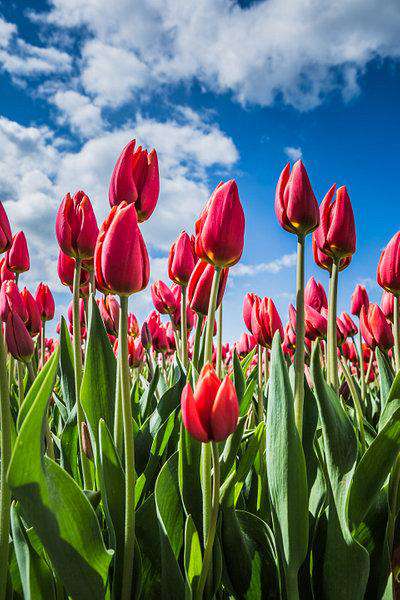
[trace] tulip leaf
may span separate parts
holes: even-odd
[[[381,403],[382,411],[385,406],[394,379],[394,375],[393,370],[388,360],[387,356],[377,347],[375,352],[379,371],[380,387]]]
[[[79,458],[78,453],[78,434],[76,412],[76,405],[70,413],[67,421],[64,426],[60,439],[61,449],[61,465],[79,484],[81,481],[78,462]]]
[[[378,430],[380,431],[390,419],[400,406],[400,370],[394,379],[388,395],[384,406],[381,413],[378,425]]]
[[[97,442],[99,419],[104,419],[109,430],[113,431],[114,423],[115,391],[116,371],[116,360],[105,329],[98,306],[92,296],[90,302],[91,316],[90,320],[83,378],[81,388],[81,403],[87,419],[93,437]]]
[[[202,566],[202,553],[199,535],[191,515],[188,515],[186,519],[184,536],[185,534],[184,547],[184,568],[187,582],[191,590],[195,590],[197,586],[197,582],[201,572]]]
[[[25,520],[33,526],[68,594],[78,600],[91,598],[100,600],[104,598],[108,573],[108,569],[112,554],[106,550],[95,513],[88,499],[75,482],[60,466],[43,454],[43,440],[44,422],[49,396],[49,389],[53,386],[59,358],[59,349],[56,349],[52,357],[44,380],[21,427],[13,452],[8,477],[13,496],[20,502],[22,514]]]
[[[245,389],[246,385],[246,380],[239,360],[237,354],[236,349],[234,349],[233,356],[233,378],[239,405],[241,404]]]
[[[329,600],[363,599],[367,583],[369,570],[369,559],[368,552],[352,537],[347,520],[347,508],[348,494],[355,469],[358,449],[357,441],[352,423],[342,407],[339,399],[333,389],[327,385],[322,376],[319,351],[319,346],[315,345],[312,354],[312,372],[323,435],[324,451],[324,465],[328,490],[328,500],[329,506],[325,553],[323,561],[323,586],[324,596]]]
[[[60,380],[63,399],[69,413],[75,405],[76,400],[75,391],[74,366],[73,351],[71,340],[67,324],[63,315],[61,318],[60,341]]]
[[[179,361],[177,359],[177,368],[175,374],[175,383],[168,389],[164,393],[161,397],[154,412],[152,414],[150,418],[150,434],[154,437],[159,428],[172,412],[176,410],[180,405],[180,399],[183,388],[186,382],[186,378]]]
[[[202,493],[200,475],[201,443],[193,438],[189,434],[182,424],[180,432],[179,449],[179,487],[182,502],[186,515],[191,515],[198,532],[202,535]]]
[[[288,591],[295,585],[299,568],[306,556],[308,544],[308,494],[305,458],[295,422],[293,403],[293,395],[288,372],[281,346],[280,335],[276,333],[272,344],[266,429],[267,435],[266,454],[269,492],[273,515],[274,530],[278,545],[281,561],[285,572]]]
[[[161,596],[161,565],[160,542],[160,535],[156,510],[154,494],[151,494],[141,505],[136,511],[135,524],[135,532],[141,553],[143,570],[142,573],[142,580],[143,598],[156,598]]]

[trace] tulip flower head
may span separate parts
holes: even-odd
[[[385,314],[386,318],[393,322],[394,318],[394,295],[391,293],[384,290],[382,294],[381,302],[380,305],[383,313]]]
[[[256,301],[253,305],[251,317],[251,331],[257,343],[263,347],[270,348],[276,331],[279,331],[281,339],[282,341],[284,337],[284,333],[280,317],[272,299],[265,297],[260,302]]]
[[[197,257],[194,250],[194,246],[192,241],[188,234],[184,231],[182,231],[177,240],[172,244],[169,255],[168,264],[168,273],[171,280],[177,284],[185,286],[187,285],[195,265],[197,261]]]
[[[157,153],[153,148],[150,153],[145,149],[140,146],[135,149],[136,141],[132,140],[123,149],[115,165],[111,178],[109,190],[109,200],[111,207],[118,205],[122,202],[135,205],[138,222],[146,221],[152,214],[156,206],[159,193],[159,175]]]
[[[247,293],[244,299],[242,313],[244,322],[248,330],[252,333],[251,326],[252,312],[253,306],[255,302],[260,303],[262,299],[254,293]]]
[[[391,326],[381,309],[376,303],[370,303],[367,310],[363,306],[360,313],[360,330],[363,338],[369,348],[373,351],[377,346],[382,350],[388,350],[394,346],[394,339]]]
[[[7,253],[7,265],[9,269],[13,272],[19,274],[28,271],[30,267],[30,261],[28,248],[26,239],[25,235],[22,230],[13,236],[12,243],[10,248]]]
[[[171,289],[163,282],[163,281],[159,280],[151,285],[151,295],[154,306],[156,310],[162,314],[173,314],[177,307],[177,301],[176,297]]]
[[[36,301],[42,321],[49,321],[54,318],[55,310],[55,306],[54,299],[51,292],[49,287],[45,284],[41,282],[38,286],[36,292],[35,297]]]
[[[92,205],[87,195],[82,191],[77,191],[73,197],[67,192],[59,208],[56,219],[56,234],[57,240],[62,251],[70,257],[82,259],[89,259],[93,257],[98,233],[98,228]]]
[[[1,284],[5,281],[9,280],[13,280],[14,281],[16,277],[15,273],[13,272],[8,268],[7,259],[8,258],[4,257],[0,260],[0,284]]]
[[[327,193],[322,202],[320,208],[320,224],[318,228],[314,233],[314,237],[317,247],[324,253],[335,260],[339,260],[349,256],[353,255],[356,249],[356,235],[354,217],[352,206],[345,186],[341,186],[336,192],[336,184],[334,184]]]
[[[41,319],[38,306],[36,300],[26,287],[24,287],[20,294],[21,297],[25,306],[27,317],[25,324],[31,336],[34,337],[40,332],[41,326]]]
[[[74,274],[75,266],[75,259],[70,257],[61,250],[60,249],[59,253],[57,265],[57,272],[60,280],[62,284],[71,288],[72,290]],[[82,266],[80,276],[80,286],[88,285],[90,277],[88,271]]]
[[[5,337],[8,350],[13,357],[18,360],[24,362],[29,362],[31,359],[34,352],[34,344],[31,336],[27,329],[27,328],[19,314],[15,312],[10,312],[7,318],[5,328]]]
[[[99,311],[104,323],[105,328],[108,334],[114,335],[116,336],[118,332],[120,307],[117,299],[114,296],[108,295],[98,301]]]
[[[194,391],[188,383],[182,391],[181,400],[182,419],[185,427],[191,436],[202,442],[216,441],[217,442],[224,440],[236,430],[239,413],[238,401],[234,385],[228,376],[221,382],[211,364],[206,364],[202,369]]]
[[[316,232],[313,232],[312,239],[312,243],[313,255],[315,263],[321,268],[330,272],[332,269],[333,259],[322,251],[317,245],[315,236]],[[341,271],[348,267],[351,261],[352,256],[348,256],[339,260],[339,271]]]
[[[192,310],[199,314],[205,316],[208,314],[208,310],[212,284],[214,273],[214,267],[201,260],[197,262],[197,263],[190,278],[187,291],[189,304]],[[229,269],[223,269],[221,273],[217,297],[217,302],[216,307],[218,308],[222,301],[226,286]]]
[[[400,295],[400,230],[392,238],[382,252],[380,258],[377,271],[377,280],[379,285],[385,290],[395,295]]]
[[[10,225],[6,212],[1,202],[0,203],[0,254],[6,252],[10,247],[12,243],[12,237]]]
[[[319,224],[319,213],[318,204],[313,192],[306,170],[301,160],[298,160],[293,166],[291,173],[289,162],[283,170],[278,181],[275,197],[275,212],[278,220],[282,228],[291,233],[298,235],[306,235],[316,229]]]
[[[323,285],[315,280],[316,279],[312,276],[309,280],[305,288],[304,300],[305,304],[310,306],[316,310],[320,312],[322,308],[328,308],[327,297]]]
[[[359,317],[363,305],[367,310],[369,303],[369,299],[367,291],[365,287],[361,284],[357,284],[355,288],[351,297],[350,306],[350,313]]]

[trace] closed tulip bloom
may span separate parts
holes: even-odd
[[[345,186],[341,186],[336,192],[336,183],[330,189],[323,200],[320,207],[320,224],[314,235],[317,246],[324,253],[336,260],[351,256],[356,251],[356,235],[354,217],[352,206]]]
[[[326,316],[312,307],[305,304],[305,336],[308,340],[313,341],[320,337],[325,337],[327,333],[327,321]],[[294,331],[296,330],[296,326],[297,312],[291,303],[289,309],[289,315],[290,323]]]
[[[15,281],[15,273],[11,271],[8,267],[7,261],[6,257],[3,257],[0,261],[0,283],[1,285],[4,281],[11,280]]]
[[[284,331],[283,348],[286,353],[290,353],[294,351],[296,347],[296,335],[295,330],[292,325],[290,321],[285,325]]]
[[[369,303],[369,299],[367,291],[365,287],[361,284],[357,284],[355,288],[351,297],[350,306],[350,313],[359,317],[363,305],[367,310]]]
[[[382,311],[386,317],[388,319],[393,322],[394,316],[394,296],[392,293],[388,292],[385,290],[382,294],[381,302],[380,304]]]
[[[377,272],[377,281],[380,286],[387,291],[395,295],[400,295],[400,230],[391,239],[384,250],[382,251],[379,262]]]
[[[30,267],[30,261],[28,248],[26,238],[24,232],[20,231],[14,235],[12,240],[12,244],[10,248],[7,253],[7,265],[9,269],[15,273],[21,274],[20,273],[28,271]]]
[[[244,323],[251,334],[251,326],[252,312],[253,306],[255,302],[261,302],[261,298],[254,293],[247,293],[244,298],[242,311]]]
[[[327,297],[323,285],[315,280],[316,279],[312,276],[309,280],[305,288],[304,300],[306,304],[312,307],[319,312],[323,308],[327,308],[328,304],[327,301]]]
[[[152,342],[152,338],[148,323],[144,322],[141,329],[141,334],[140,336],[141,342],[143,346],[146,350],[149,350],[151,346]]]
[[[24,287],[20,294],[26,310],[27,318],[25,324],[31,336],[34,337],[39,334],[41,327],[41,320],[38,306],[36,300],[26,287]]]
[[[128,314],[127,323],[127,327],[128,333],[131,337],[135,338],[139,336],[139,325],[136,317],[133,312]]]
[[[194,391],[188,383],[182,391],[181,400],[182,419],[185,427],[191,436],[202,442],[216,441],[217,442],[224,440],[236,430],[239,413],[238,401],[234,385],[228,376],[221,382],[211,364],[207,364],[202,369]]]
[[[377,346],[382,350],[388,350],[394,346],[394,340],[391,325],[378,305],[374,303],[370,303],[367,311],[363,306],[360,313],[360,328],[362,336],[364,340],[371,350],[374,350]]]
[[[109,200],[111,206],[115,206],[124,201],[129,204],[134,203],[137,213],[137,218],[139,222],[143,222],[149,218],[153,212],[156,206],[159,194],[159,175],[157,154],[154,148],[150,153],[145,149],[140,146],[135,150],[135,140],[131,140],[124,148],[115,165],[111,178],[109,190]]]
[[[19,315],[23,321],[27,321],[27,312],[16,283],[10,280],[7,280],[2,283],[0,293],[0,319],[5,322],[7,321],[8,315],[12,312]]]
[[[316,232],[313,232],[312,239],[312,243],[313,255],[315,263],[321,268],[331,273],[332,268],[333,260],[330,256],[321,251],[316,242],[315,235]],[[341,271],[348,267],[351,262],[352,256],[348,256],[339,260],[339,271]]]
[[[77,191],[73,197],[67,192],[59,208],[56,219],[56,234],[57,240],[62,251],[70,257],[82,259],[89,259],[93,257],[98,233],[98,228],[96,218],[90,201],[87,195],[82,191]]]
[[[188,234],[184,231],[182,231],[177,240],[172,244],[169,255],[168,264],[168,273],[171,280],[180,285],[186,286],[197,261],[197,257],[194,251],[193,243]]]
[[[281,320],[272,298],[264,297],[260,303],[256,302],[253,304],[251,325],[254,338],[258,344],[264,347],[270,348],[276,331],[279,331],[282,340],[283,340],[284,334]]]
[[[256,345],[256,341],[253,335],[245,332],[241,336],[239,340],[235,344],[235,348],[237,353],[239,357],[243,357],[253,350]]]
[[[112,296],[108,295],[98,301],[99,311],[104,323],[105,328],[108,334],[117,335],[118,332],[120,307],[117,299]]]
[[[123,296],[128,296],[145,288],[148,284],[150,271],[149,259],[144,240],[138,226],[135,208],[132,204],[122,203],[112,209],[108,217],[104,222],[101,228],[96,245],[94,259],[97,284],[102,291]]]
[[[46,321],[50,321],[54,318],[55,310],[55,306],[54,299],[51,292],[49,287],[41,281],[38,286],[36,292],[35,297],[39,312],[42,320]]]
[[[5,329],[5,337],[8,350],[13,357],[19,361],[28,362],[31,360],[34,350],[34,344],[32,338],[20,316],[16,313],[10,312],[7,318]]]
[[[172,290],[162,281],[158,280],[152,284],[150,288],[152,300],[154,305],[155,309],[162,314],[173,314],[177,307],[177,303],[176,298]]]
[[[195,249],[199,258],[219,267],[230,267],[238,262],[243,252],[245,223],[244,214],[235,180],[231,180],[217,186],[195,226],[196,236]]]
[[[190,278],[188,286],[188,301],[191,308],[195,312],[204,316],[207,316],[212,284],[214,273],[214,267],[211,265],[203,261],[198,261]],[[217,297],[217,303],[216,307],[218,308],[221,303],[225,290],[229,269],[222,269]]]
[[[12,237],[10,225],[6,212],[1,202],[0,203],[0,254],[6,252],[10,247],[12,243]]]
[[[338,319],[339,319],[342,325],[342,330],[345,335],[345,338],[350,337],[354,337],[358,334],[358,329],[354,322],[351,318],[347,313],[343,311]]]
[[[70,257],[61,250],[60,249],[59,253],[57,265],[57,272],[60,280],[62,284],[71,288],[72,288],[73,284],[74,273],[75,267],[75,259]],[[88,284],[90,276],[88,272],[85,268],[81,268],[80,279],[80,285],[83,286]]]
[[[353,341],[346,341],[342,344],[342,348],[341,348],[343,356],[353,364],[357,364],[358,360],[358,354],[355,346]]]
[[[293,166],[291,173],[289,162],[283,170],[278,181],[275,197],[275,212],[278,220],[282,228],[291,233],[298,235],[300,234],[305,235],[313,231],[318,227],[320,218],[318,204],[313,192],[306,170],[301,160],[298,160]]]
[[[152,345],[155,352],[165,353],[169,348],[166,329],[162,323],[152,329]]]

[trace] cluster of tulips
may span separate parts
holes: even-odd
[[[150,264],[141,226],[155,211],[159,194],[158,155],[130,142],[123,150],[114,167],[109,188],[110,213],[99,229],[89,196],[83,191],[65,195],[57,212],[55,231],[59,246],[58,277],[73,293],[67,314],[56,326],[57,336],[46,339],[46,325],[56,314],[50,287],[40,282],[34,297],[27,288],[19,289],[20,276],[31,267],[25,233],[12,234],[6,212],[0,203],[0,321],[0,418],[1,440],[0,499],[0,598],[91,598],[252,599],[268,598],[345,600],[394,597],[400,566],[400,526],[397,520],[400,504],[400,364],[399,309],[400,283],[400,231],[381,253],[376,280],[383,289],[381,305],[370,303],[365,287],[357,285],[351,298],[350,311],[337,315],[338,273],[349,266],[357,245],[354,215],[346,187],[331,187],[319,207],[302,161],[285,167],[276,185],[275,210],[280,226],[297,237],[296,299],[284,327],[272,298],[248,293],[243,301],[243,321],[247,330],[234,344],[223,343],[222,308],[229,271],[240,260],[244,244],[245,219],[235,180],[218,184],[195,224],[193,236],[183,230],[169,250],[168,265],[169,284],[157,280],[149,287],[154,309],[141,325],[128,306],[129,298],[149,285]],[[305,286],[305,241],[310,233],[315,264],[329,272],[329,294],[313,276]]]

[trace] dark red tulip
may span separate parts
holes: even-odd
[[[34,337],[40,332],[41,326],[41,319],[38,306],[36,300],[26,287],[24,287],[20,294],[24,304],[26,311],[27,315],[27,319],[25,324],[31,336]]]
[[[313,235],[317,246],[321,251],[335,260],[339,260],[349,256],[353,255],[356,249],[356,235],[354,217],[352,206],[345,186],[341,186],[337,191],[335,196],[336,185],[334,184],[330,189],[323,200],[320,207],[320,225]]]
[[[151,292],[152,301],[156,310],[162,314],[173,314],[177,307],[177,301],[175,296],[172,290],[162,281],[158,280],[152,284],[150,288]]]
[[[214,272],[214,267],[211,265],[203,261],[198,261],[188,283],[188,301],[191,308],[195,312],[204,316],[207,316]],[[223,297],[225,290],[229,269],[222,269],[217,297],[217,307],[219,307]]]
[[[261,298],[254,293],[247,293],[245,297],[244,297],[242,313],[244,322],[247,328],[251,332],[251,326],[252,312],[253,306],[255,302],[261,302]]]
[[[386,317],[388,319],[393,322],[394,318],[394,295],[391,293],[384,290],[382,294],[381,302],[380,304],[382,311]]]
[[[14,235],[12,240],[12,244],[10,248],[7,252],[7,266],[12,272],[20,274],[20,273],[28,271],[30,267],[30,261],[28,248],[26,238],[24,232],[20,231]]]
[[[7,280],[2,283],[0,293],[0,319],[6,323],[9,313],[12,312],[18,314],[24,322],[27,320],[27,312],[16,283],[10,280]]]
[[[182,231],[177,240],[172,244],[169,255],[168,264],[168,273],[171,280],[180,285],[186,286],[192,273],[197,260],[192,240],[186,232]]]
[[[139,336],[139,325],[136,317],[133,313],[129,313],[128,315],[127,322],[127,327],[128,333],[131,337],[135,338]]]
[[[374,350],[377,346],[382,350],[388,350],[394,346],[394,340],[391,325],[378,305],[374,303],[370,303],[367,311],[363,306],[360,313],[360,330],[364,340],[371,350]]]
[[[13,280],[14,281],[16,277],[15,273],[14,273],[8,268],[7,261],[6,257],[3,257],[0,261],[0,284],[1,284],[5,281],[9,280]]]
[[[358,334],[358,329],[354,322],[351,318],[347,313],[343,311],[338,319],[341,324],[340,328],[345,338],[350,337],[354,337]]]
[[[350,306],[350,313],[359,317],[361,309],[363,305],[367,310],[369,303],[369,299],[367,291],[365,287],[361,284],[357,284],[351,297]]]
[[[165,326],[161,323],[152,329],[151,333],[152,335],[152,345],[155,352],[166,353],[169,347],[168,345],[167,332]]]
[[[17,313],[10,312],[7,318],[5,328],[5,337],[8,350],[13,357],[19,361],[28,362],[31,360],[34,350],[34,344],[32,338],[19,314]]]
[[[70,257],[82,259],[89,259],[94,256],[94,251],[98,234],[98,228],[96,218],[90,201],[87,195],[82,191],[77,191],[73,197],[68,192],[59,207],[56,219],[56,234],[57,240],[62,251]]]
[[[144,322],[141,329],[141,336],[140,336],[143,347],[147,350],[149,350],[152,344],[152,338],[148,323]]]
[[[115,206],[124,201],[129,204],[134,203],[136,209],[138,222],[142,222],[148,219],[154,211],[157,203],[159,192],[159,177],[157,153],[154,149],[149,153],[140,146],[135,150],[135,140],[131,140],[124,148],[115,165],[111,178],[109,190],[109,200],[111,206]]]
[[[62,284],[71,288],[72,288],[73,284],[74,273],[75,267],[75,259],[67,255],[61,250],[59,252],[57,267],[57,270],[59,278]],[[85,268],[81,268],[80,279],[80,285],[84,286],[88,284],[90,276],[88,272]]]
[[[118,334],[119,320],[120,307],[117,299],[112,296],[108,295],[98,301],[99,310],[105,326],[107,333],[111,334],[116,336]]]
[[[275,197],[275,212],[278,220],[282,228],[291,233],[298,235],[300,234],[305,235],[313,231],[318,227],[320,218],[319,213],[318,204],[313,192],[306,170],[301,160],[298,160],[293,166],[291,173],[289,162],[283,170],[278,181]]]
[[[188,383],[182,391],[181,400],[182,419],[185,427],[191,436],[201,442],[216,441],[223,441],[236,429],[239,413],[239,407],[236,392],[232,382],[228,376],[221,382],[211,364],[207,364],[202,369],[193,394],[192,387]]]
[[[196,237],[195,246],[197,256],[215,266],[224,267],[230,267],[238,262],[243,252],[245,223],[244,212],[239,197],[237,185],[234,179],[224,183],[220,183],[214,191],[202,212],[195,226]]]
[[[305,336],[308,340],[312,341],[320,337],[325,337],[327,332],[327,320],[323,313],[316,310],[312,306],[305,305]],[[294,331],[296,330],[296,326],[297,312],[291,303],[289,309],[290,324]]]
[[[143,237],[139,229],[134,205],[123,202],[113,208],[101,227],[96,245],[94,258],[95,266],[95,274],[98,287],[104,292],[115,294],[122,296],[128,296],[145,288],[149,280],[149,258]]]
[[[55,306],[54,299],[51,292],[49,287],[41,281],[38,286],[36,292],[35,297],[38,309],[42,320],[46,321],[50,321],[54,318],[55,310]]]
[[[270,348],[276,331],[279,331],[282,340],[283,340],[284,334],[281,320],[272,298],[265,297],[259,302],[256,301],[253,305],[251,319],[251,331],[257,343],[258,344],[264,347]]]
[[[235,348],[237,353],[239,357],[243,357],[253,350],[256,345],[256,341],[253,335],[245,332],[241,336],[239,340],[235,344]]]
[[[304,300],[306,304],[318,311],[321,311],[322,308],[327,308],[328,304],[326,294],[323,285],[315,280],[316,279],[312,276],[309,280],[305,288]]]
[[[6,252],[10,247],[12,243],[12,237],[10,225],[6,212],[1,202],[0,203],[0,254]]]
[[[382,252],[380,258],[377,271],[377,279],[378,283],[383,289],[396,295],[400,295],[400,230],[392,238]]]

